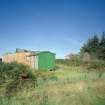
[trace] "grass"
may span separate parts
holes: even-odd
[[[62,64],[60,65],[66,66],[64,65],[69,66],[75,67],[82,66],[83,67],[84,69],[84,67],[89,69],[87,70],[93,69],[97,70],[101,70],[105,69],[105,61],[101,60],[96,60],[84,61],[80,59],[71,60],[69,59],[70,60],[58,59],[56,61],[57,64]]]
[[[12,95],[14,96],[9,96],[3,95],[3,90],[5,93],[5,87],[8,86],[9,81],[3,85],[5,86],[3,87],[2,85],[0,88],[0,105],[105,105],[105,71],[98,71],[96,70],[84,68],[80,66],[74,66],[59,65],[59,68],[55,71],[46,71],[40,72],[42,71],[33,72],[33,75],[36,75],[37,81],[37,85],[36,87],[32,87],[29,83],[31,82],[28,82],[24,85],[22,90],[17,92],[17,94]],[[27,83],[29,84],[29,86],[26,88],[25,87]],[[14,89],[13,87],[12,89]]]
[[[82,81],[75,83],[67,84],[63,85],[59,84],[53,85],[47,85],[40,89],[38,89],[30,91],[25,91],[20,95],[9,98],[7,97],[0,97],[0,105],[105,105],[105,80],[100,79],[102,80],[88,81]]]

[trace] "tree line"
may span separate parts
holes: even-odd
[[[101,36],[100,34],[100,38],[98,35],[94,35],[94,36],[88,39],[88,40],[83,46],[80,50],[80,54],[82,57],[88,55],[89,59],[96,59],[105,60],[105,32],[103,32]]]

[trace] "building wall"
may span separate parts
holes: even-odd
[[[14,54],[6,54],[8,55],[4,55],[2,58],[3,62],[9,63],[14,61]]]
[[[34,56],[35,55],[31,56],[27,56],[31,54],[30,52],[19,52],[17,53],[5,55],[3,57],[3,62],[7,62],[8,63],[16,61],[18,63],[19,63],[23,64],[28,65],[33,68],[38,69],[46,69],[44,70],[48,69],[46,70],[50,69],[54,69],[55,67],[55,54],[48,52],[43,52],[38,54]]]
[[[17,61],[15,62],[20,63],[25,64],[30,66],[32,63],[31,58],[27,56],[31,53],[27,52],[19,52],[17,53],[5,55],[3,57],[3,62],[9,63],[12,62]]]

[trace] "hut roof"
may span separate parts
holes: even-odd
[[[47,53],[45,52],[49,53],[56,54],[49,51],[32,51],[30,55],[28,56],[35,56],[42,53]]]

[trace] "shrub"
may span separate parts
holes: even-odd
[[[30,86],[31,88],[32,84],[34,85],[36,81],[36,75],[33,74],[31,69],[27,66],[20,64],[15,63],[17,62],[14,62],[10,63],[0,63],[0,85],[2,85],[6,83],[6,87],[5,85],[6,90],[6,94],[12,93],[12,92],[17,90],[23,87],[27,87],[26,88],[30,85],[27,84],[31,84]]]
[[[97,60],[93,60],[95,61],[90,61],[88,64],[87,68],[90,69],[103,70],[104,70],[105,66],[105,62],[103,61]]]
[[[76,59],[73,60],[67,59],[57,59],[56,62],[57,64],[61,64],[69,66],[81,66],[84,62],[82,60],[78,59],[74,60]]]
[[[105,66],[105,61],[99,60],[98,60],[84,61],[79,59],[77,60],[71,60],[65,59],[67,60],[61,59],[59,59],[55,61],[57,62],[55,63],[69,66],[80,66],[85,67],[90,70],[90,69],[103,70],[104,70]]]
[[[12,63],[1,63],[0,66],[0,80],[4,80],[5,81],[9,79],[18,79],[21,77],[19,76],[26,75],[28,76],[28,78],[35,79],[35,75],[33,75],[32,70],[27,66],[20,64],[18,64],[14,62]]]

